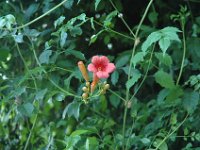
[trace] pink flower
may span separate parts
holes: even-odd
[[[112,62],[111,64],[109,60],[106,56],[93,56],[91,62],[92,60],[92,63],[88,65],[88,69],[89,71],[94,73],[98,78],[107,78],[109,77],[109,73],[111,73],[115,70],[115,66]]]

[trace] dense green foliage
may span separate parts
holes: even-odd
[[[93,1],[79,0],[70,0],[58,1],[52,0],[36,1],[15,0],[0,2],[0,114],[0,149],[5,150],[36,150],[40,149],[93,150],[143,149],[170,150],[200,150],[200,121],[199,116],[200,108],[200,0],[173,1],[153,0],[146,1],[116,0],[97,0]],[[107,80],[111,88],[101,95],[97,88],[94,94],[89,97],[86,105],[82,100],[82,89],[86,84],[77,66],[77,62],[81,60],[87,65],[91,62],[91,57],[95,55],[105,55],[116,65],[116,69]],[[105,80],[100,80],[99,85],[100,90]],[[89,74],[91,79],[93,74]]]

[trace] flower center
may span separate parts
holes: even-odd
[[[100,67],[98,67],[98,71],[102,71],[102,68]]]

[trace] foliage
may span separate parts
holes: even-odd
[[[132,149],[164,150],[173,149],[191,150],[200,148],[200,131],[199,127],[200,121],[199,117],[200,107],[200,76],[199,72],[200,64],[200,20],[199,1],[195,0],[179,1],[142,1],[134,2],[126,0],[105,1],[97,0],[87,3],[83,0],[45,1],[13,1],[0,1],[0,40],[0,149],[4,150],[37,149],[63,149],[67,150],[80,149],[92,150],[105,149],[121,149],[125,150]],[[115,64],[116,68],[109,78],[100,80],[96,90],[84,99],[82,90],[86,85],[76,63],[81,60],[87,65],[91,62],[90,58],[95,55],[105,55]],[[93,74],[89,74],[91,83]]]

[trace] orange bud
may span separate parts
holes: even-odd
[[[96,85],[99,81],[99,79],[96,74],[93,74],[93,81]]]
[[[91,84],[91,93],[94,92],[96,86],[99,81],[99,78],[95,75],[97,74],[93,74],[93,82]]]
[[[79,61],[78,64],[79,70],[81,71],[83,78],[87,81],[89,81],[89,77],[85,66],[83,62],[81,61]]]

